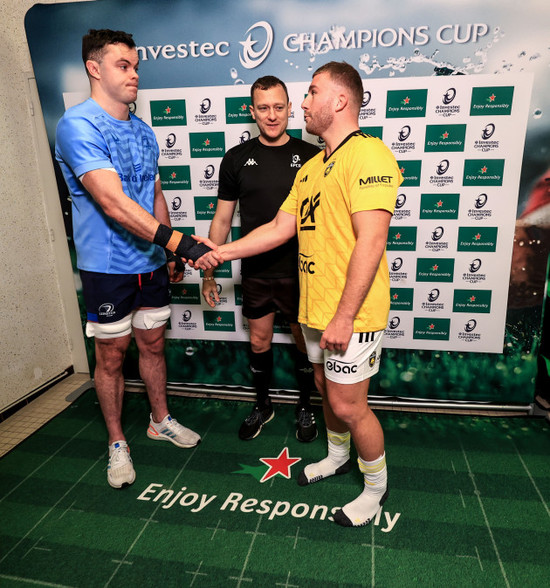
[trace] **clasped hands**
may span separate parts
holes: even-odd
[[[215,268],[224,263],[226,260],[223,256],[223,246],[219,246],[214,243],[208,238],[195,235],[191,235],[194,240],[207,246],[212,250],[204,254],[196,260],[186,260],[189,266],[196,270],[206,270]]]

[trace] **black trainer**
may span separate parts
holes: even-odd
[[[296,410],[296,438],[302,442],[311,442],[317,438],[318,433],[314,414],[313,413],[310,408],[298,407]]]
[[[250,415],[243,422],[239,430],[239,437],[243,440],[251,440],[258,436],[261,431],[263,426],[274,418],[274,412],[271,404],[261,410],[258,406],[255,406]]]

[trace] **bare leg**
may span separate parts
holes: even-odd
[[[96,391],[107,429],[110,443],[125,439],[121,424],[121,419],[124,391],[124,382],[122,367],[126,351],[131,339],[131,334],[119,338],[105,339],[95,338],[96,360],[96,366],[94,374],[94,380]]]
[[[167,404],[166,385],[166,364],[164,352],[164,346],[165,326],[152,329],[134,329],[134,333],[139,352],[139,368],[141,377],[145,384],[151,408],[153,419],[156,423],[160,423],[169,413]]]

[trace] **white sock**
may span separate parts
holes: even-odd
[[[387,497],[387,474],[385,453],[374,461],[365,461],[358,457],[359,468],[364,475],[364,482],[365,486],[363,492],[353,501],[345,505],[342,510],[335,514],[334,520],[344,526],[361,526],[366,525],[372,520]]]
[[[337,433],[327,429],[328,447],[328,454],[326,458],[318,462],[307,465],[299,476],[298,481],[299,485],[307,485],[321,480],[332,475],[346,473],[351,467],[349,455],[350,453],[350,442],[351,436],[349,432],[343,433]]]

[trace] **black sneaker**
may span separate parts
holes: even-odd
[[[251,440],[258,436],[262,429],[263,426],[274,418],[274,412],[271,404],[263,409],[261,409],[257,406],[255,406],[250,415],[245,419],[240,428],[239,433],[240,440]]]
[[[297,408],[296,413],[297,424],[296,437],[300,442],[311,442],[317,438],[318,433],[314,415],[310,408]]]

